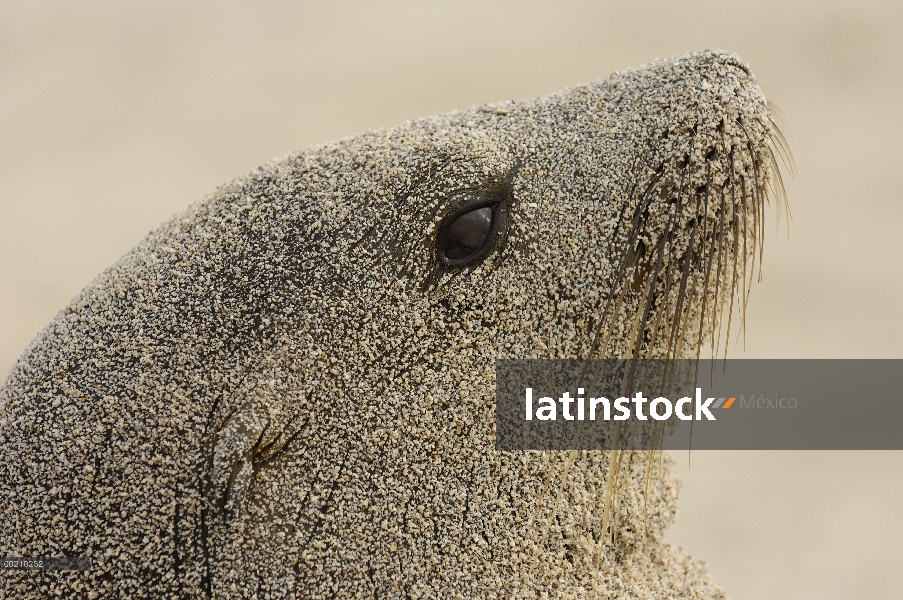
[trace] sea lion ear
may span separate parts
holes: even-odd
[[[208,481],[206,498],[209,511],[226,515],[237,514],[241,512],[255,473],[254,452],[260,443],[269,425],[269,420],[265,412],[249,401],[232,414],[217,433],[213,450],[211,474]]]

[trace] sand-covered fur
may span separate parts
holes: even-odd
[[[662,542],[664,530],[674,518],[678,485],[670,457],[635,453],[498,452],[493,445],[495,358],[583,358],[597,356],[695,356],[699,345],[731,326],[727,315],[746,301],[749,275],[756,271],[765,194],[775,180],[773,128],[765,100],[748,68],[732,55],[708,51],[661,61],[537,100],[507,102],[415,121],[314,148],[273,162],[222,188],[157,230],[85,289],[30,345],[0,392],[0,552],[9,556],[75,555],[91,558],[88,572],[4,572],[6,598],[62,596],[270,598],[716,598],[722,594],[702,566]],[[501,228],[488,255],[463,268],[443,259],[436,237],[457,211],[491,204]],[[616,501],[605,516],[612,458],[618,460]]]

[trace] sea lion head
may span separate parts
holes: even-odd
[[[277,160],[227,185],[156,231],[82,292],[31,345],[3,388],[2,532],[7,554],[88,556],[92,566],[86,573],[48,574],[7,584],[34,595],[57,586],[140,595],[359,597],[538,596],[553,587],[562,598],[616,590],[619,581],[651,593],[719,593],[703,569],[661,543],[662,532],[673,517],[677,485],[667,457],[662,476],[647,484],[644,460],[625,461],[617,536],[600,531],[609,454],[506,453],[495,450],[493,432],[496,358],[693,357],[737,299],[745,303],[749,275],[760,262],[762,213],[771,188],[781,189],[773,152],[781,146],[766,102],[748,68],[733,55],[709,51],[653,63],[537,100],[502,103],[415,121],[328,144]],[[561,482],[554,494],[544,490],[550,478]]]

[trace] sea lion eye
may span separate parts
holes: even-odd
[[[491,241],[495,229],[496,219],[496,206],[484,206],[455,216],[442,225],[438,239],[438,248],[440,257],[447,265],[456,267],[469,266],[485,256],[491,248]]]

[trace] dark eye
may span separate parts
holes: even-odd
[[[453,217],[441,227],[438,239],[438,248],[440,257],[445,264],[457,267],[468,266],[485,257],[492,248],[492,243],[496,229],[497,205],[478,208]]]

